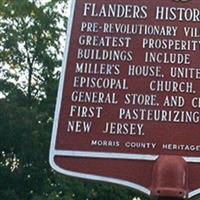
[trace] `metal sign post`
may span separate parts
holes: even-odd
[[[156,163],[155,164],[153,171],[152,178],[151,195],[155,197],[172,197],[177,198],[184,199],[188,197],[188,189],[189,191],[188,184],[188,168],[187,164],[184,159],[179,156],[160,156]]]
[[[199,168],[200,158],[200,66],[199,58],[200,46],[200,13],[199,0],[184,1],[164,0],[71,0],[71,16],[69,22],[65,53],[58,94],[50,151],[50,165],[59,172],[71,176],[114,183],[130,187],[149,195],[156,197],[166,197],[187,199],[200,193],[200,172]]]

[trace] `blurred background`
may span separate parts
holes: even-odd
[[[110,184],[95,182],[91,182],[61,175],[51,169],[49,165],[48,158],[54,110],[63,52],[67,27],[68,10],[68,2],[65,0],[0,0],[0,200],[138,200],[147,198],[127,188]]]

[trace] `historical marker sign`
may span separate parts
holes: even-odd
[[[161,155],[174,155],[183,157],[189,164],[190,177],[189,182],[190,197],[198,193],[200,184],[195,179],[199,180],[200,174],[196,169],[199,165],[200,159],[200,61],[199,55],[200,49],[200,11],[199,0],[194,0],[187,2],[168,0],[98,0],[73,0],[72,5],[72,13],[68,29],[69,29],[56,109],[50,155],[50,161],[53,168],[60,172],[68,175],[91,179],[107,181],[129,186],[149,194],[152,176],[152,169],[156,159]]]

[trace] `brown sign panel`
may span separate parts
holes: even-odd
[[[71,15],[64,60],[59,89],[53,131],[50,153],[50,162],[53,168],[60,172],[68,175],[90,179],[112,182],[128,186],[149,194],[152,178],[152,171],[156,160],[160,155],[181,156],[189,165],[189,198],[200,192],[198,182],[200,175],[198,168],[200,160],[200,71],[199,53],[200,49],[200,13],[199,0],[186,1],[160,0],[73,0],[72,4]]]

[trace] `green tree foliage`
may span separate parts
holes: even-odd
[[[20,2],[16,0],[11,1],[7,0],[0,1],[1,27],[0,33],[1,37],[0,43],[1,47],[0,60],[3,64],[8,64],[17,74],[14,75],[15,79],[20,79],[21,87],[26,92],[29,103],[32,103],[33,98],[37,98],[48,93],[47,91],[49,83],[56,77],[55,68],[60,66],[60,62],[57,58],[60,52],[60,44],[59,40],[61,32],[66,30],[58,27],[58,23],[66,21],[64,16],[57,12],[55,10],[59,2],[65,2],[63,1],[51,1],[43,5],[37,0],[30,2],[27,0],[20,0]],[[22,76],[25,80],[22,81]]]
[[[66,7],[66,0],[51,0],[47,1],[39,0],[0,0],[0,106],[0,199],[3,200],[100,200],[107,200],[111,199],[120,200],[130,200],[134,197],[134,193],[129,190],[111,184],[88,182],[82,180],[74,179],[60,175],[51,169],[48,162],[48,154],[55,102],[57,86],[59,75],[59,68],[61,65],[61,44],[60,36],[65,32],[67,19],[62,12],[57,11]]]

